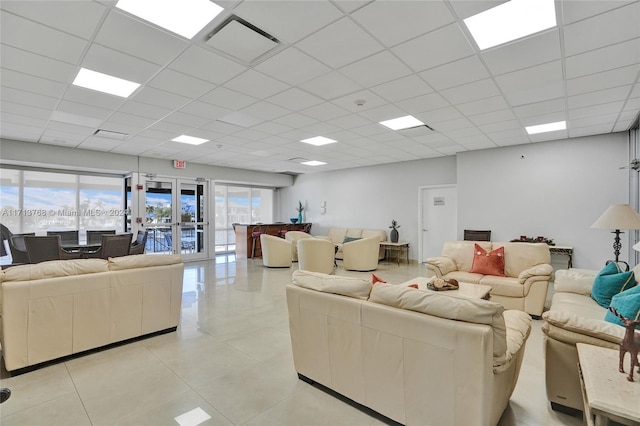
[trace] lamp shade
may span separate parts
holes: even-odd
[[[640,216],[629,204],[613,204],[592,224],[591,228],[616,229],[618,230],[623,229],[640,229]]]

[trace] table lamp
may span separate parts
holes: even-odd
[[[609,229],[613,229],[612,233],[616,234],[615,235],[613,247],[614,249],[615,262],[618,263],[619,259],[620,250],[622,246],[620,239],[621,229],[633,230],[640,229],[640,216],[629,204],[613,204],[591,225],[591,228]],[[607,261],[608,263],[612,261]]]

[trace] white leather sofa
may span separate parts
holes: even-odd
[[[377,269],[379,260],[380,241],[378,237],[374,236],[375,237],[364,238],[342,244],[343,256],[343,266],[345,270],[362,271],[372,271]]]
[[[566,407],[582,411],[584,407],[577,365],[578,361],[576,343],[585,343],[617,350],[625,332],[624,327],[605,321],[604,318],[607,310],[591,298],[591,289],[598,271],[581,269],[556,270],[554,282],[554,293],[550,309],[541,316],[545,322],[542,328],[544,335],[544,349],[547,397],[553,408],[562,411]],[[640,266],[635,266],[634,273],[636,280],[640,277]],[[617,365],[605,367],[611,369],[613,375],[617,370]]]
[[[334,276],[295,270],[292,283],[286,287],[290,331],[295,369],[302,380],[318,383],[397,422],[408,425],[495,425],[499,420],[515,387],[531,325],[531,318],[522,311],[505,311],[501,305],[490,301],[452,296],[426,290],[413,289],[404,284],[381,284],[371,285],[371,281],[354,277]]]
[[[436,276],[448,279],[452,278],[461,282],[476,283],[491,286],[491,300],[500,303],[507,309],[516,309],[524,311],[533,316],[538,317],[542,314],[547,295],[549,281],[553,270],[550,264],[550,252],[547,244],[541,243],[497,242],[462,241],[449,241],[444,244],[441,256],[426,259],[428,277]],[[474,246],[475,242],[488,252],[504,246],[505,277],[500,276],[471,273],[474,256]]]
[[[378,237],[380,242],[387,240],[387,235],[385,230],[373,229],[347,228],[339,228],[330,228],[327,236],[323,237],[329,239],[333,244],[337,246],[337,251],[335,254],[335,258],[342,261],[344,258],[343,249],[343,245],[346,241],[345,240],[357,239],[374,237]],[[380,260],[384,259],[385,253],[383,248],[379,248],[378,259]]]
[[[8,371],[14,371],[66,356],[152,333],[175,330],[180,321],[184,264],[180,255],[133,255],[105,260],[99,259],[57,260],[8,268],[0,273],[1,322],[0,339],[5,366]]]
[[[260,240],[262,251],[262,257],[263,265],[267,267],[290,267],[292,264],[292,260],[293,246],[291,242],[279,237],[266,234],[260,234]]]

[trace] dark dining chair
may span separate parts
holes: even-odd
[[[79,244],[79,230],[71,230],[69,231],[47,231],[47,236],[52,236],[59,235],[61,238],[61,244],[75,244],[75,245]]]
[[[130,255],[139,254],[144,254],[145,250],[146,242],[148,234],[148,231],[138,231],[137,238],[131,245],[129,253]]]
[[[100,244],[102,240],[101,241],[101,236],[105,234],[112,235],[116,234],[116,230],[87,230],[86,233],[87,239],[86,237],[87,245]]]
[[[5,246],[4,241],[9,241],[11,236],[14,234],[5,226],[6,225],[0,224],[0,257],[3,257],[9,254]]]
[[[101,237],[101,247],[97,250],[86,254],[88,258],[98,258],[107,259],[110,257],[120,257],[129,255],[132,238],[132,234],[118,234],[114,235],[104,234]]]
[[[29,260],[29,263],[38,263],[46,261],[55,260],[75,259],[80,258],[80,253],[70,253],[64,250],[61,245],[61,239],[60,235],[49,235],[47,236],[25,236],[24,240]]]
[[[464,241],[491,241],[491,230],[464,230]]]
[[[10,237],[9,242],[9,248],[11,253],[12,259],[12,264],[25,264],[30,263],[29,258],[26,247],[25,240],[24,240],[26,236],[35,236],[35,233],[25,233],[23,234],[14,234]]]

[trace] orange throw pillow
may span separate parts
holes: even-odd
[[[473,264],[470,272],[487,275],[501,276],[505,276],[504,271],[505,264],[504,255],[504,246],[488,252],[477,244],[475,244]]]

